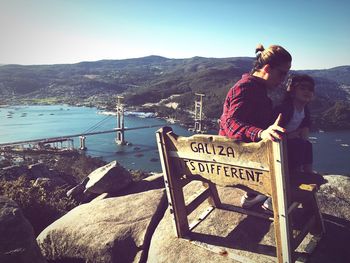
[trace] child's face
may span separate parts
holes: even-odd
[[[308,103],[313,99],[314,95],[314,88],[312,84],[308,82],[304,81],[305,82],[300,82],[296,84],[295,89],[295,94],[294,98],[300,102],[307,104]]]

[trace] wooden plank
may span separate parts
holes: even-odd
[[[274,220],[269,213],[263,213],[254,211],[249,209],[245,209],[241,207],[229,204],[222,204],[222,205],[221,209],[230,211],[239,213],[248,215],[253,216],[260,218],[265,219],[272,221]]]
[[[244,167],[248,167],[252,169],[255,169],[263,171],[269,171],[268,167],[265,166],[260,163],[252,161],[253,160],[245,160],[244,162],[235,160],[225,160],[228,158],[223,158],[221,157],[217,158],[213,158],[210,154],[204,153],[194,154],[191,152],[185,152],[181,150],[179,151],[170,151],[169,154],[170,157],[178,158],[183,159],[188,159],[197,161],[202,162],[213,162],[222,164],[226,164],[229,163],[236,166],[244,168]]]
[[[291,229],[289,225],[288,205],[286,184],[285,179],[287,175],[284,164],[288,160],[284,160],[283,149],[282,141],[278,142],[273,142],[272,145],[272,159],[271,159],[274,171],[274,177],[275,183],[273,186],[273,201],[274,217],[275,231],[277,252],[278,262],[282,263],[288,262],[292,262],[292,253],[290,235],[291,237]]]
[[[211,189],[207,188],[199,194],[197,193],[195,197],[189,197],[193,200],[186,206],[186,211],[187,215],[191,214],[194,210],[206,200],[207,200],[210,195],[210,190]]]
[[[170,132],[172,128],[165,127],[158,130],[156,134],[157,142],[164,179],[167,196],[170,212],[173,217],[174,226],[177,237],[185,237],[189,230],[188,221],[186,212],[186,208],[182,188],[179,177],[175,175],[175,173],[170,164],[169,159],[167,154],[166,141],[165,133]]]
[[[267,195],[271,195],[271,175],[269,171],[231,165],[230,163],[224,164],[219,163],[215,162],[206,162],[198,161],[194,159],[189,159],[171,158],[172,163],[176,164],[176,174],[185,174],[187,178],[191,178],[191,176],[200,176],[205,179],[217,185],[224,186],[239,186],[237,185],[245,186],[251,189]]]
[[[326,232],[324,222],[320,209],[319,203],[315,192],[312,196],[312,198],[314,202],[314,207],[313,207],[316,218],[315,221],[316,227],[318,228],[320,236]]]
[[[217,208],[221,208],[222,206],[222,205],[218,192],[217,188],[215,184],[211,182],[204,182],[203,185],[204,186],[208,188],[209,188],[210,194],[209,198],[208,199],[209,203],[213,206]]]
[[[212,206],[208,206],[202,214],[200,214],[200,216],[196,219],[192,221],[189,225],[189,230],[192,230],[201,222],[216,208]]]
[[[237,142],[223,136],[207,135],[196,135],[189,137],[178,136],[171,132],[167,133],[167,145],[169,160],[176,168],[176,172],[177,176],[190,175],[198,175],[218,185],[225,186],[230,186],[243,185],[255,191],[266,194],[270,194],[271,190],[268,154],[268,142],[262,141],[258,143],[247,143]]]
[[[309,230],[311,227],[315,222],[315,216],[313,216],[309,218],[303,227],[303,228],[298,235],[294,238],[292,242],[292,247],[294,251],[297,247],[298,247],[305,237],[309,232]]]
[[[169,134],[169,139],[175,147],[170,147],[169,154],[174,157],[185,159],[193,159],[201,161],[208,161],[243,166],[267,171],[269,166],[269,161],[266,154],[267,147],[266,142],[262,141],[258,143],[245,143],[234,141],[233,140],[222,136],[208,135],[196,135],[189,137],[182,137]]]

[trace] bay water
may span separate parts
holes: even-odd
[[[80,107],[76,107],[65,105],[50,105],[48,106],[16,106],[0,107],[0,143],[62,136],[83,133],[93,131],[101,131],[110,130],[116,127],[116,117],[112,115],[106,115],[96,108]],[[100,157],[106,161],[116,160],[129,169],[137,169],[157,172],[161,171],[161,167],[156,142],[155,133],[158,127],[126,131],[125,138],[132,145],[117,145],[114,141],[116,134],[110,133],[87,136],[86,143],[87,148],[86,154],[96,157]],[[341,131],[325,132],[319,131],[311,134],[309,139],[313,142],[314,156],[314,169],[321,173],[350,175],[350,131]],[[186,129],[176,124],[170,124],[163,120],[155,118],[142,118],[135,116],[125,116],[125,127],[129,128],[155,125],[172,127],[175,133],[184,136],[189,136],[193,134]],[[79,147],[79,137],[74,138],[74,146]]]

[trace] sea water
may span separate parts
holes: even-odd
[[[35,139],[55,137],[89,132],[111,130],[116,127],[116,117],[112,115],[108,115],[95,108],[81,107],[76,107],[65,105],[52,105],[48,106],[18,106],[4,107],[0,108],[0,143],[12,142]],[[117,160],[125,167],[129,169],[138,169],[148,171],[161,171],[161,167],[156,142],[155,133],[158,127],[151,128],[125,131],[125,139],[132,145],[117,145],[114,141],[116,134],[110,133],[87,136],[86,143],[87,148],[86,154],[96,157],[100,157],[107,161]],[[321,173],[350,175],[350,131],[324,132],[321,131],[310,134],[310,139],[313,143],[314,155],[314,169]],[[170,124],[163,120],[155,118],[141,118],[146,116],[140,115],[136,116],[125,116],[125,127],[129,128],[155,125],[172,127],[175,133],[185,136],[193,135],[188,130],[178,125]],[[74,140],[75,147],[79,147],[79,139],[77,136]]]

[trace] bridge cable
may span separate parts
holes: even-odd
[[[85,133],[91,132],[93,131],[100,127],[101,125],[112,117],[114,116],[111,115],[106,116],[105,118],[93,125],[89,128],[82,133]]]

